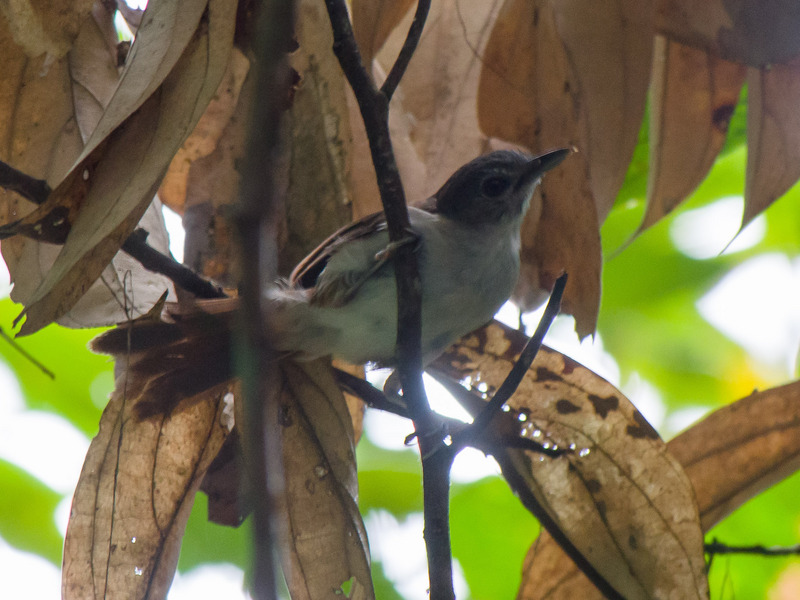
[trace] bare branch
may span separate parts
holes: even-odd
[[[381,89],[387,100],[391,99],[400,81],[406,70],[420,39],[427,17],[430,7],[430,0],[418,0],[417,9],[403,46],[397,58],[381,88]]]

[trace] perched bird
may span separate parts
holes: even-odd
[[[498,151],[476,158],[458,169],[433,196],[417,207],[408,207],[422,289],[422,362],[429,362],[462,336],[486,323],[510,296],[519,275],[520,226],[543,174],[559,164],[571,150],[559,149],[535,157],[514,151]],[[287,284],[268,287],[267,319],[275,348],[301,360],[330,355],[357,364],[369,361],[391,366],[395,356],[397,304],[393,257],[383,213],[376,213],[337,231],[297,266]],[[161,377],[159,384],[171,383],[169,388],[190,387],[181,397],[193,395],[207,380],[231,375],[203,344],[220,347],[219,328],[208,326],[210,315],[176,315],[175,323],[139,322],[107,332],[92,342],[96,351],[117,355],[152,350],[134,364]],[[203,369],[191,356],[198,354],[217,363],[198,376],[191,369]],[[217,320],[225,320],[231,300],[223,300],[213,312]]]
[[[497,151],[475,159],[458,169],[426,204],[427,209],[409,207],[409,218],[414,233],[422,291],[422,339],[423,363],[429,362],[459,338],[489,321],[511,294],[519,274],[520,228],[536,186],[545,172],[559,164],[570,151],[561,149],[536,157],[510,151]],[[394,269],[384,250],[390,245],[384,215],[378,212],[335,233],[295,268],[289,288],[271,288],[268,293],[274,307],[269,320],[277,349],[297,353],[300,358],[314,358],[330,354],[357,365],[369,361],[389,366],[393,363],[397,322],[397,304]]]

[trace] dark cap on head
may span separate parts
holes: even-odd
[[[457,170],[434,196],[436,211],[446,217],[469,224],[494,223],[515,219],[520,216],[536,185],[544,173],[561,163],[572,150],[558,149],[535,157],[521,152],[502,150],[478,157]]]

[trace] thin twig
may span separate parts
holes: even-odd
[[[175,285],[199,298],[209,299],[226,297],[225,293],[217,286],[200,276],[195,272],[173,258],[160,252],[146,243],[148,232],[141,228],[136,230],[124,242],[121,249],[135,259],[147,270],[163,275],[172,281]]]
[[[485,408],[475,418],[471,430],[478,436],[499,412],[518,387],[531,365],[541,347],[544,338],[552,322],[559,313],[563,294],[567,279],[567,273],[560,276],[556,281],[546,308],[534,334],[527,342],[514,366],[508,375]]]
[[[704,548],[706,553],[710,555],[727,554],[746,554],[770,557],[774,557],[796,555],[800,555],[800,544],[796,545],[783,547],[775,546],[770,547],[762,545],[739,546],[729,545],[719,542],[716,539],[711,542],[705,544]]]
[[[48,196],[51,190],[46,181],[34,178],[12,167],[4,162],[0,161],[0,187],[7,190],[17,192],[25,198],[37,204],[42,204]]]
[[[0,336],[16,350],[20,354],[51,379],[55,379],[54,373],[44,366],[41,362],[28,352],[21,346],[0,327]]]
[[[422,379],[421,332],[421,286],[413,244],[402,244],[397,251],[395,265],[398,313],[396,351],[397,370],[403,391],[403,399],[412,418],[419,442],[423,470],[425,539],[427,552],[431,600],[450,600],[454,598],[449,531],[449,472],[454,452],[442,451],[441,420],[437,419],[428,403]],[[365,126],[391,242],[398,242],[410,236],[410,225],[404,192],[393,153],[388,123],[390,98],[409,61],[421,33],[427,13],[427,0],[419,7],[404,50],[391,71],[392,75],[386,93],[376,88],[364,67],[354,36],[344,0],[326,0],[334,38],[333,49],[356,97]]]
[[[265,0],[260,6],[253,46],[256,58],[254,74],[255,97],[249,122],[250,136],[242,172],[236,221],[241,247],[241,290],[234,349],[234,363],[242,384],[242,398],[237,399],[237,422],[242,440],[245,492],[253,512],[253,596],[260,600],[274,600],[277,596],[277,550],[283,547],[286,536],[283,514],[284,488],[279,407],[279,377],[275,350],[270,345],[264,317],[262,282],[275,280],[277,270],[277,188],[275,175],[280,157],[280,123],[286,109],[292,80],[287,54],[294,31],[294,2],[290,0]]]
[[[124,242],[121,249],[140,263],[145,269],[165,276],[177,286],[193,294],[199,298],[219,298],[227,296],[222,290],[170,256],[162,253],[146,243],[148,233],[142,229],[137,229]],[[35,204],[42,205],[52,191],[46,181],[34,178],[0,161],[0,187],[17,193]]]
[[[333,49],[356,97],[368,136],[369,144],[387,224],[390,240],[394,242],[405,239],[409,235],[410,225],[403,188],[393,153],[388,124],[388,98],[376,88],[363,66],[360,52],[355,40],[344,0],[326,0],[334,38]],[[403,244],[396,251],[395,268],[398,304],[398,321],[396,351],[397,367],[407,405],[422,440],[425,433],[437,429],[422,385],[421,334],[421,290],[416,257],[411,244]]]
[[[400,82],[417,47],[427,18],[431,3],[430,0],[419,0],[414,18],[409,29],[405,42],[391,70],[387,76],[381,88],[382,94],[390,101]]]

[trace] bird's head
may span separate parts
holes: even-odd
[[[436,212],[452,220],[472,225],[500,223],[518,219],[525,211],[535,188],[545,172],[560,164],[572,150],[561,148],[535,157],[524,153],[505,150],[496,151],[477,158],[459,168],[445,183],[433,197]]]

